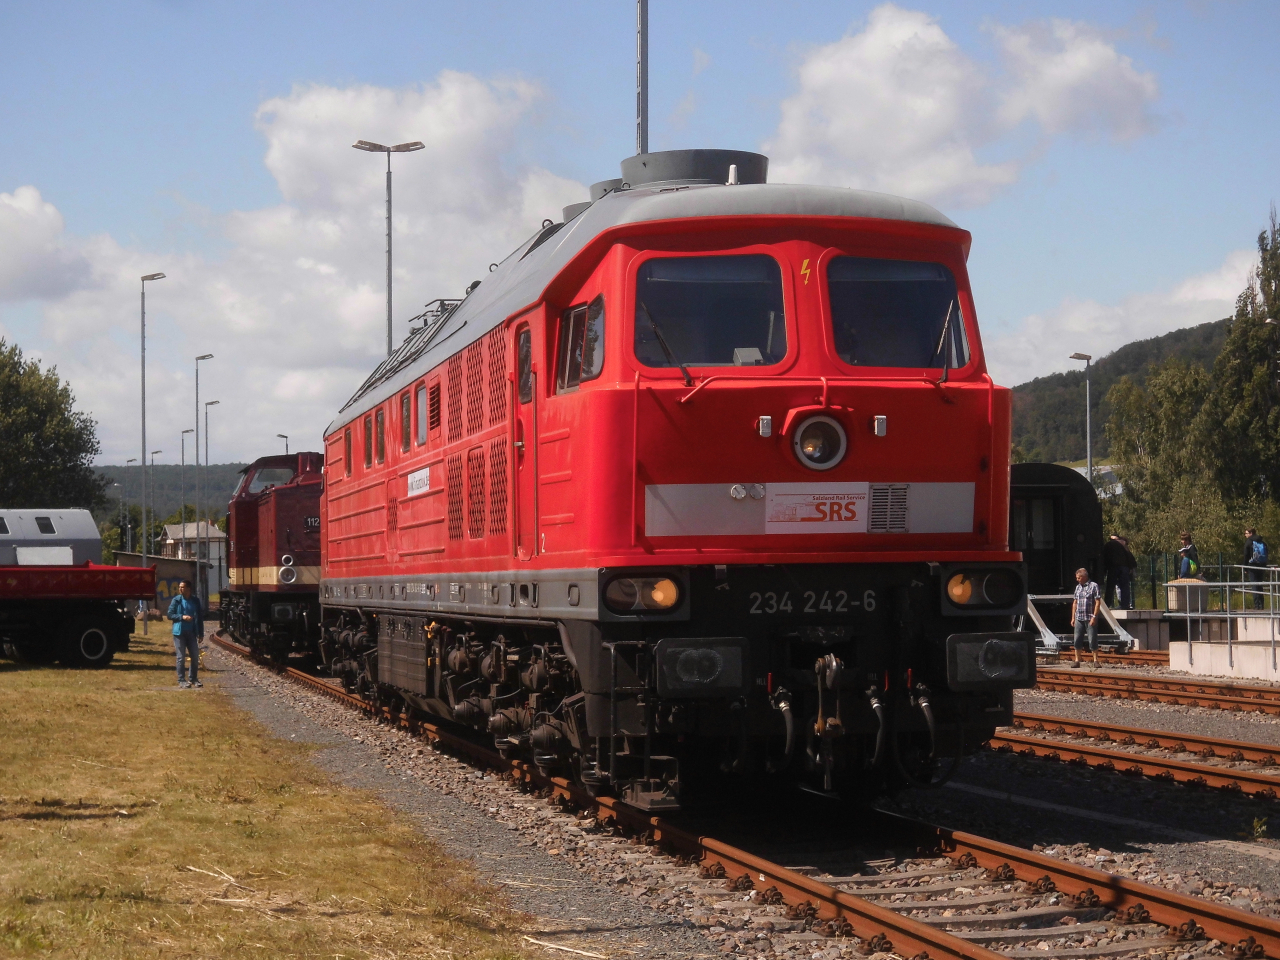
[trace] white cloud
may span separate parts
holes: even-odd
[[[1107,132],[1119,139],[1132,139],[1150,131],[1154,124],[1148,108],[1158,95],[1158,84],[1153,74],[1138,72],[1130,58],[1121,54],[1099,32],[1085,24],[1056,19],[1046,23],[1033,23],[1020,28],[994,27],[993,32],[1001,48],[1012,83],[1005,93],[1000,115],[1007,123],[1014,124],[1033,118],[1049,134],[1059,134],[1074,130]]]
[[[43,199],[38,189],[33,186],[21,186],[12,193],[0,193],[0,302],[57,296],[89,281],[90,268],[86,261],[67,248],[63,241],[64,219],[54,206]]]
[[[1065,359],[1073,352],[1081,351],[1100,358],[1128,342],[1158,336],[1168,332],[1233,315],[1236,298],[1245,287],[1257,263],[1257,252],[1245,249],[1228,254],[1219,268],[1184,280],[1170,290],[1133,295],[1115,304],[1103,304],[1093,300],[1066,299],[1053,311],[1024,318],[1014,331],[986,339],[984,346],[989,370],[997,383],[1013,385],[1079,365]]]
[[[713,62],[712,56],[699,48],[695,47],[692,52],[693,62],[692,74],[695,78],[702,72],[711,66]]]
[[[1018,179],[1026,159],[986,160],[983,155],[1006,148],[1007,137],[1025,122],[1035,123],[1046,136],[1075,131],[1102,131],[1123,139],[1141,134],[1149,127],[1148,106],[1158,93],[1154,75],[1141,73],[1092,27],[1060,20],[992,30],[1002,54],[1004,73],[977,61],[960,49],[932,16],[887,3],[875,8],[860,31],[809,51],[797,68],[797,91],[782,103],[779,127],[765,149],[772,158],[772,180],[827,183],[895,193],[946,205],[973,206],[985,203]]]
[[[228,249],[223,257],[178,256],[124,247],[109,237],[77,238],[65,232],[59,212],[30,186],[0,196],[0,301],[41,297],[41,322],[35,331],[13,312],[0,318],[28,351],[56,363],[80,401],[99,420],[104,463],[138,455],[138,277],[162,270],[169,278],[148,285],[148,441],[176,462],[177,436],[194,415],[192,357],[210,351],[217,357],[202,365],[201,399],[218,399],[211,452],[216,460],[249,459],[277,449],[276,433],[288,433],[301,448],[319,449],[323,427],[385,352],[384,157],[352,150],[354,140],[423,141],[427,149],[393,158],[396,337],[403,338],[407,320],[430,298],[456,295],[566,204],[586,198],[586,187],[539,168],[518,167],[511,161],[520,125],[529,121],[541,92],[528,82],[488,82],[466,74],[444,71],[433,84],[403,89],[307,86],[261,104],[256,121],[266,141],[266,163],[284,199],[278,206],[232,213],[219,221]]]

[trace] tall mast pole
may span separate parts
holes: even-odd
[[[649,152],[648,141],[648,0],[637,0],[637,57],[636,80],[636,154],[645,154]]]

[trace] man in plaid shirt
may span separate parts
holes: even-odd
[[[1098,664],[1096,620],[1100,598],[1100,591],[1098,585],[1090,579],[1089,571],[1085,568],[1081,568],[1076,571],[1077,588],[1075,588],[1072,610],[1072,618],[1074,626],[1074,667],[1078,668],[1080,664],[1080,649],[1092,650],[1095,664]]]

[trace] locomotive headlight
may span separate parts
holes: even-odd
[[[279,568],[278,577],[279,582],[286,584],[293,584],[297,579],[298,574],[296,568],[289,566]]]
[[[847,449],[847,438],[844,430],[838,421],[828,416],[821,415],[808,418],[794,431],[793,448],[798,459],[804,466],[816,470],[829,470],[841,462]]]
[[[1022,604],[1024,594],[1023,581],[1017,570],[1010,568],[998,568],[983,570],[965,570],[952,573],[945,582],[945,599],[952,608],[972,612],[1000,611],[1015,612]]]
[[[692,639],[663,639],[656,645],[655,656],[657,668],[657,690],[662,698],[685,697],[720,698],[738,696],[744,692],[746,673],[746,641],[740,638],[696,638]]]
[[[1035,653],[1035,634],[1028,632],[954,634],[947,638],[947,676],[949,689],[957,691],[1028,689],[1034,686],[1036,678]]]
[[[671,578],[620,577],[611,581],[604,591],[605,604],[616,613],[629,613],[639,611],[661,611],[673,609],[680,600],[680,588]]]
[[[966,574],[960,573],[951,577],[947,585],[947,593],[950,600],[957,605],[968,604],[973,596],[973,580]]]

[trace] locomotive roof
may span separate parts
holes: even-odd
[[[552,280],[598,235],[613,227],[650,221],[735,216],[814,216],[864,218],[912,222],[958,229],[956,224],[929,204],[881,193],[837,187],[763,183],[728,185],[721,184],[660,182],[609,192],[565,223],[552,224],[537,232],[508,255],[486,278],[440,320],[413,331],[400,348],[379,365],[344,406],[326,430],[326,435],[358,418],[508,319],[539,301]]]

